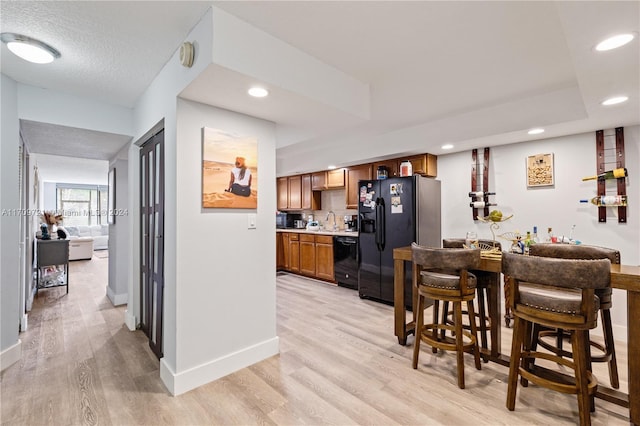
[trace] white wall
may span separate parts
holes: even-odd
[[[21,347],[18,332],[21,314],[20,305],[19,259],[20,239],[19,233],[20,217],[20,212],[13,209],[20,209],[19,188],[18,154],[20,145],[17,106],[17,86],[16,82],[0,73],[1,119],[0,142],[0,209],[3,213],[0,217],[0,333],[0,371],[20,359]]]
[[[547,227],[552,227],[555,234],[568,234],[575,223],[574,237],[586,244],[610,247],[620,249],[623,264],[636,265],[640,263],[640,217],[638,213],[640,206],[640,126],[624,128],[626,166],[628,170],[627,191],[629,198],[626,225],[617,222],[617,209],[608,209],[607,223],[599,223],[597,208],[590,204],[580,204],[579,200],[595,196],[597,190],[595,181],[583,182],[580,178],[596,174],[595,133],[583,134],[494,147],[490,150],[489,189],[498,194],[490,198],[499,204],[494,208],[503,211],[505,215],[513,214],[513,218],[502,224],[497,234],[517,230],[524,233],[537,225],[539,234],[546,235]],[[463,237],[468,230],[475,230],[480,238],[492,238],[487,224],[472,220],[469,204],[471,151],[438,156],[438,179],[442,181],[442,237]],[[529,155],[554,153],[555,186],[527,189],[525,160]],[[626,296],[623,291],[615,290],[612,313],[616,340],[626,340]],[[610,181],[611,189],[615,193],[615,184]],[[612,133],[611,129],[604,134]]]
[[[118,159],[111,163],[111,168],[115,169],[115,176],[116,180],[115,185],[115,207],[118,214],[115,218],[115,223],[109,225],[109,277],[107,289],[107,295],[114,305],[119,305],[126,304],[128,300],[128,281],[129,269],[123,265],[128,265],[131,249],[129,243],[129,231],[130,227],[128,213],[129,201],[128,160]]]
[[[277,353],[275,289],[275,225],[273,214],[276,209],[275,178],[275,124],[240,114],[189,101],[178,100],[177,205],[178,225],[176,278],[177,318],[177,373],[184,376],[186,382],[199,385],[220,377]],[[245,136],[255,136],[258,141],[258,210],[230,209],[203,209],[201,198],[201,131],[202,127],[211,127]],[[248,229],[248,215],[257,213],[257,229]]]

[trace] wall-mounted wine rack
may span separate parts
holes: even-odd
[[[482,198],[473,197],[471,201],[483,201],[488,204],[489,202],[487,191],[489,193],[489,159],[490,151],[488,147],[484,149],[483,161],[482,165],[480,164],[478,156],[478,149],[472,149],[471,180],[471,192],[476,192],[481,191],[485,194]],[[481,208],[472,207],[472,216],[474,221],[478,219],[479,212]],[[478,187],[480,172],[479,174],[480,167],[482,167],[482,188]],[[489,215],[489,207],[485,206],[483,210],[483,216],[485,217]]]
[[[615,150],[615,161],[607,163],[605,159],[605,153],[607,149],[605,146],[605,137],[603,129],[596,131],[596,146],[597,174],[604,173],[608,166],[615,163],[615,168],[625,168],[624,133],[623,126],[615,129],[615,148],[610,148]],[[617,178],[617,195],[626,195],[626,177]],[[627,223],[627,206],[618,206],[618,223]],[[606,180],[598,180],[597,187],[597,195],[602,196],[606,195]],[[598,218],[600,223],[606,223],[607,207],[598,207]]]

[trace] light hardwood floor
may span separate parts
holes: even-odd
[[[3,425],[136,425],[287,424],[340,425],[363,424],[419,424],[472,425],[576,424],[578,419],[576,398],[532,386],[519,388],[515,413],[505,409],[507,368],[493,363],[483,364],[481,372],[474,369],[471,355],[465,355],[466,390],[457,388],[455,354],[435,354],[424,344],[417,371],[411,368],[411,346],[401,347],[393,334],[393,312],[390,306],[359,299],[355,291],[287,274],[279,275],[277,281],[277,320],[281,351],[279,355],[177,397],[171,397],[159,379],[159,363],[150,351],[143,332],[129,332],[123,323],[124,307],[114,308],[105,296],[107,259],[95,257],[89,261],[71,262],[71,288],[67,296],[63,288],[40,291],[29,317],[29,330],[21,334],[23,345],[23,358],[1,374],[1,420]],[[628,425],[627,409],[598,400],[592,419],[593,425]],[[623,345],[618,345],[622,387],[626,387],[626,356]],[[608,382],[606,369],[595,366],[600,382]],[[504,328],[503,346],[508,352],[511,330]]]

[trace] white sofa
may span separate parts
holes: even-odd
[[[91,225],[89,226],[83,225],[77,226],[65,226],[64,228],[67,234],[67,238],[71,240],[83,237],[89,237],[93,239],[93,250],[103,250],[108,249],[108,231],[109,233],[108,225]]]

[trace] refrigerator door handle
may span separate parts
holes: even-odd
[[[377,236],[377,240],[379,245],[379,250],[384,252],[385,244],[386,227],[385,208],[384,198],[379,198],[376,204],[376,213],[378,225],[377,230],[379,232]]]

